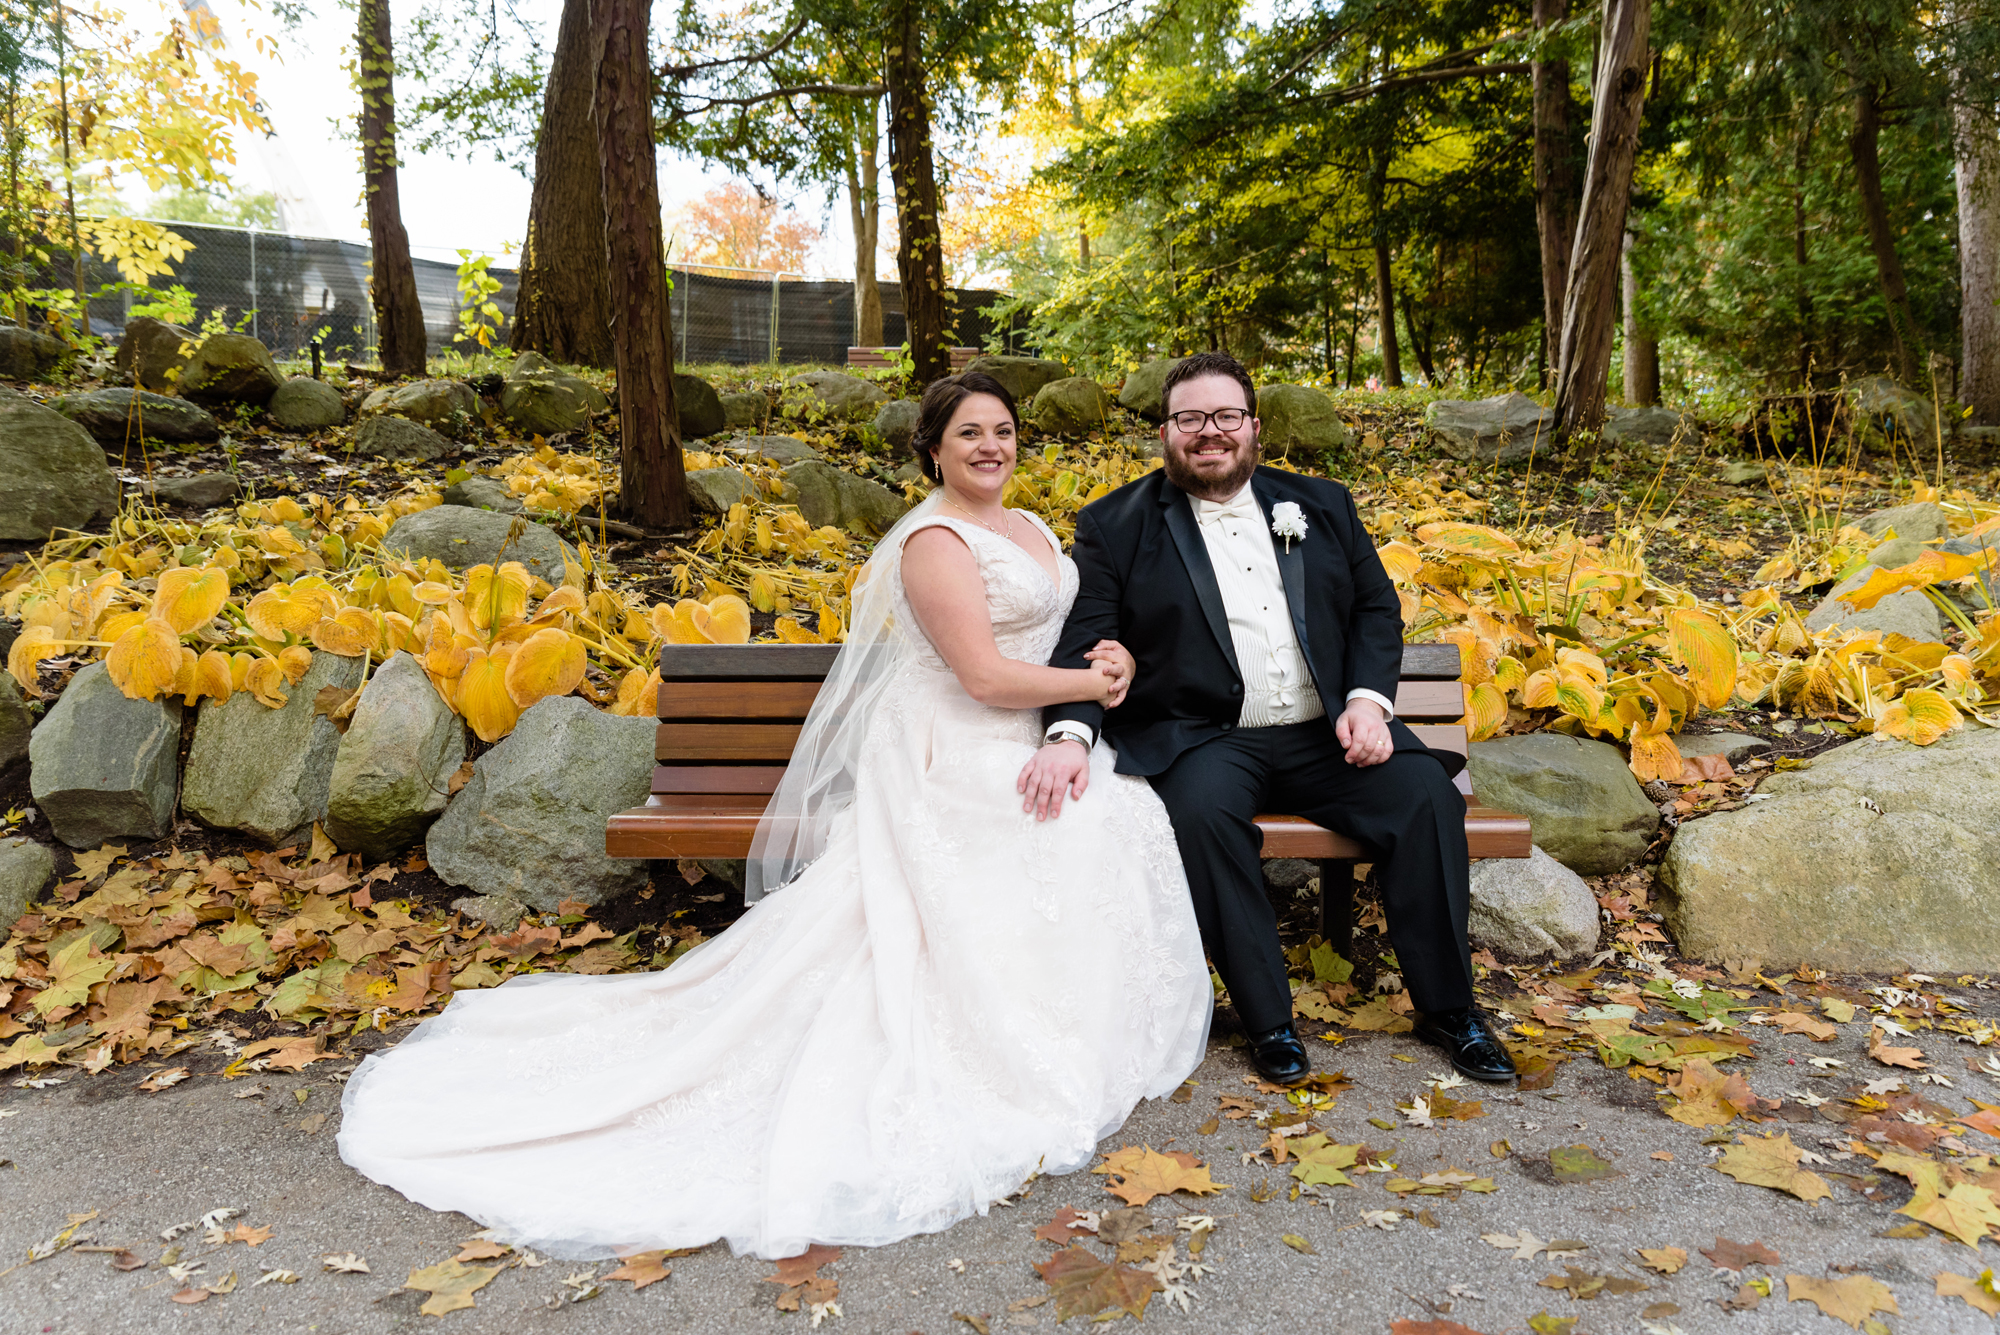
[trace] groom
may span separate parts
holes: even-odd
[[[1079,669],[1098,640],[1117,639],[1136,657],[1135,684],[1119,709],[1080,702],[1046,708],[1044,744],[1021,776],[1021,789],[1038,812],[1055,815],[1065,794],[1078,795],[1100,728],[1117,751],[1117,771],[1148,777],[1172,818],[1203,942],[1249,1035],[1253,1066],[1271,1081],[1292,1084],[1310,1073],[1307,1055],[1292,1026],[1292,1001],[1274,913],[1261,882],[1259,812],[1296,814],[1374,849],[1390,938],[1418,1017],[1416,1035],[1443,1048],[1459,1071],[1500,1081],[1516,1074],[1511,1060],[1473,999],[1467,931],[1469,882],[1463,799],[1451,781],[1463,758],[1427,749],[1392,713],[1403,653],[1399,600],[1345,487],[1334,482],[1259,467],[1255,388],[1243,366],[1224,353],[1188,357],[1169,374],[1163,392],[1163,468],[1089,505],[1078,516],[1074,548],[1081,587],[1050,666]]]

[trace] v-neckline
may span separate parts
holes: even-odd
[[[1047,581],[1053,590],[1060,593],[1062,586],[1062,554],[1052,534],[1026,511],[1017,512],[1044,542],[1052,556],[1053,572],[1037,557],[1020,544],[998,531],[975,524],[976,529],[993,537],[1002,544],[1028,560]],[[964,519],[953,519],[953,523],[966,523]]]

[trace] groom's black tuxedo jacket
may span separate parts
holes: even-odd
[[[1062,668],[1086,668],[1085,654],[1100,638],[1120,641],[1136,658],[1135,684],[1115,711],[1091,702],[1045,708],[1043,726],[1069,719],[1103,732],[1118,752],[1117,771],[1146,777],[1163,772],[1183,751],[1232,729],[1242,708],[1243,688],[1219,588],[1189,497],[1157,470],[1085,507],[1078,515],[1073,552],[1080,571],[1080,590],[1050,664]],[[1252,480],[1253,492],[1268,521],[1274,504],[1297,502],[1309,529],[1303,539],[1272,538],[1297,639],[1329,715],[1338,715],[1351,688],[1367,688],[1394,700],[1400,675],[1403,643],[1399,601],[1346,487],[1334,482],[1259,466]],[[1390,722],[1396,749],[1432,753],[1455,775],[1464,758],[1424,747],[1406,725]]]

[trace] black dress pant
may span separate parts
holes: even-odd
[[[1274,912],[1264,888],[1260,864],[1261,836],[1253,821],[1259,813],[1293,814],[1352,838],[1372,850],[1389,933],[1414,1008],[1425,1013],[1473,1005],[1468,941],[1469,875],[1463,799],[1435,757],[1403,750],[1377,766],[1355,767],[1347,761],[1328,717],[1303,723],[1263,728],[1238,728],[1191,749],[1151,781],[1171,817],[1190,887],[1202,941],[1247,1030],[1254,1035],[1292,1022],[1292,1002]]]

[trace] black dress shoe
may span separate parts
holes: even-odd
[[[1252,1065],[1265,1079],[1273,1083],[1291,1085],[1303,1080],[1310,1074],[1310,1065],[1304,1048],[1291,1025],[1286,1024],[1266,1032],[1250,1036],[1249,1049]]]
[[[1440,1048],[1446,1053],[1455,1069],[1472,1078],[1488,1081],[1504,1081],[1517,1076],[1516,1067],[1485,1014],[1475,1006],[1424,1014],[1413,1026],[1415,1036]]]

